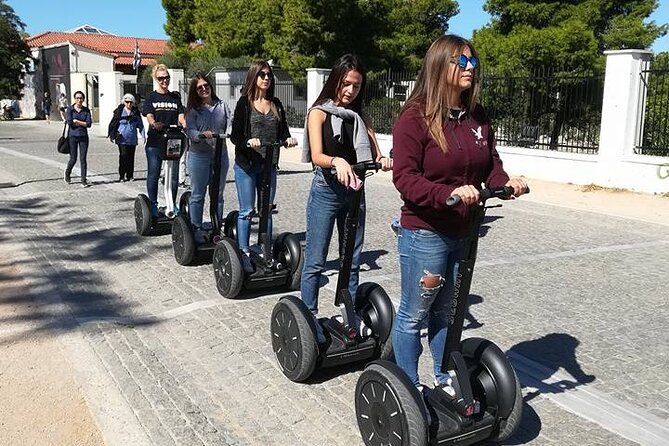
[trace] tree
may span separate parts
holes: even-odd
[[[162,0],[169,20],[165,30],[173,39],[172,44],[174,49],[186,43],[201,42],[202,48],[189,50],[191,58],[196,51],[199,57],[220,57],[231,58],[244,57],[272,59],[296,78],[304,78],[306,68],[313,66],[330,66],[335,59],[347,52],[358,53],[369,70],[381,70],[386,68],[416,70],[424,53],[430,43],[447,29],[447,22],[457,11],[455,0],[228,0],[223,7],[221,0],[189,0],[193,7],[185,7],[175,0]]]
[[[488,97],[493,107],[500,106],[502,115],[525,113],[529,122],[521,123],[542,127],[541,133],[550,135],[550,147],[555,150],[565,129],[575,129],[579,134],[584,123],[597,120],[597,103],[581,94],[581,90],[590,91],[592,79],[575,74],[602,74],[605,61],[603,51],[612,49],[647,48],[658,38],[666,34],[668,26],[645,21],[658,5],[657,0],[555,0],[551,1],[511,0],[487,0],[483,8],[493,16],[490,24],[475,32],[473,42],[478,51],[486,73],[492,72],[501,76],[528,77],[514,92],[514,101],[523,95],[527,98],[519,107],[509,108],[500,97]],[[540,70],[544,73],[543,79],[528,78]]]
[[[485,65],[497,71],[527,73],[539,67],[571,71],[576,69],[587,70],[602,70],[604,65],[603,51],[607,50],[633,48],[646,49],[658,38],[666,34],[669,28],[667,24],[659,26],[652,22],[644,22],[658,6],[658,0],[564,0],[542,1],[518,0],[487,0],[484,9],[492,15],[492,22],[474,33],[473,41]]]
[[[25,25],[14,12],[13,8],[6,4],[5,0],[0,0],[0,97],[5,98],[19,98],[24,85],[23,78],[30,65],[31,53],[30,49],[21,36],[25,29]]]

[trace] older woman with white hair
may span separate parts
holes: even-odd
[[[110,125],[109,134],[109,138],[118,145],[119,151],[119,177],[118,181],[131,181],[134,177],[134,166],[135,150],[139,140],[138,133],[143,140],[145,137],[143,121],[139,110],[135,103],[135,97],[131,94],[127,93],[122,97],[122,102],[114,112],[114,116]]]

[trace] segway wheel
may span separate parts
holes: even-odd
[[[191,191],[185,191],[180,197],[179,203],[179,207],[180,215],[187,217],[189,216],[189,204],[191,195]]]
[[[172,242],[174,255],[176,260],[179,265],[188,265],[192,263],[195,252],[195,243],[193,234],[190,223],[185,215],[181,214],[174,219],[172,230]]]
[[[134,214],[136,226],[136,232],[140,235],[145,236],[150,233],[152,224],[151,207],[148,197],[143,194],[141,194],[136,197],[134,204]]]
[[[377,358],[384,359],[389,359],[392,355],[393,351],[391,334],[393,321],[395,316],[395,310],[391,300],[385,291],[380,285],[370,282],[359,284],[359,286],[356,292],[355,305],[355,311],[364,321],[367,326],[371,328],[374,335],[378,337]]]
[[[427,412],[420,393],[400,368],[389,361],[376,361],[369,364],[359,377],[355,391],[355,409],[356,417],[363,441],[368,446],[390,445],[395,446],[428,446],[428,425]]]
[[[243,284],[244,274],[240,256],[235,242],[224,236],[218,243],[215,248],[212,260],[217,289],[223,297],[231,299],[237,297],[241,290]]]
[[[488,340],[480,338],[469,338],[462,341],[461,350],[471,372],[472,387],[475,398],[481,402],[481,409],[497,416],[496,426],[489,440],[493,442],[501,442],[511,437],[520,425],[522,414],[522,396],[520,383],[515,371],[509,362],[506,356],[497,345]]]
[[[237,240],[237,223],[239,211],[235,210],[228,213],[225,219],[224,224],[224,232],[225,236],[234,240]]]
[[[285,376],[293,382],[302,382],[309,378],[315,369],[317,357],[316,327],[312,315],[303,302],[295,296],[286,296],[277,303],[272,311],[270,327],[272,342],[272,347],[278,364]]]
[[[276,260],[283,265],[286,265],[290,270],[290,276],[287,287],[291,290],[299,290],[300,288],[302,271],[304,263],[303,251],[299,241],[296,236],[291,233],[282,233],[275,240],[273,248],[273,252]]]

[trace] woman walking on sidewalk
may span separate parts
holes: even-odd
[[[70,152],[70,157],[64,175],[64,181],[69,184],[71,181],[71,172],[79,157],[82,187],[90,187],[87,178],[87,154],[89,143],[88,128],[92,126],[92,119],[90,110],[82,104],[85,99],[84,93],[79,91],[74,92],[74,104],[67,109],[66,114],[66,118],[68,125],[68,133]]]
[[[128,93],[123,96],[122,102],[114,112],[114,116],[113,121],[117,122],[116,129],[113,129],[115,134],[109,135],[110,139],[118,145],[119,153],[119,182],[124,181],[131,181],[134,177],[134,166],[135,150],[139,140],[138,135],[138,131],[144,140],[144,127],[140,112],[135,104],[135,99],[132,94]]]

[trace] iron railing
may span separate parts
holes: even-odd
[[[662,156],[669,156],[669,68],[649,69],[650,62],[646,62],[640,74],[641,78],[641,89],[640,120],[637,124],[636,144],[634,150],[636,154]]]

